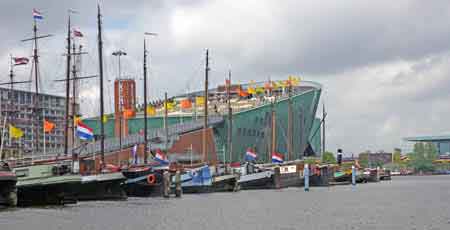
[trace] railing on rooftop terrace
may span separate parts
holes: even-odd
[[[254,97],[250,99],[243,101],[232,102],[233,113],[239,112],[258,107],[268,104],[272,103],[274,98],[265,96],[266,97]],[[170,111],[168,116],[186,116],[190,117],[199,116],[203,116],[203,106],[196,108],[182,109],[177,106],[175,111]],[[209,114],[224,115],[228,113],[227,103],[224,101],[213,101],[208,103],[208,110]],[[314,89],[321,88],[320,84],[313,82],[303,81],[300,86],[293,87],[293,96],[300,95]],[[286,91],[277,96],[276,101],[284,100],[288,98],[288,93]],[[155,116],[160,117],[164,116],[164,108],[159,108],[156,112]],[[196,92],[180,96],[178,97],[191,97],[197,93],[200,95],[203,91]],[[144,115],[142,111],[138,112],[139,116]],[[215,90],[211,90],[211,93],[214,94]]]

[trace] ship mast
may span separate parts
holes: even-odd
[[[4,156],[3,149],[4,133],[6,128],[5,126],[8,116],[11,120],[10,122],[12,125],[15,117],[15,115],[16,111],[14,110],[13,109],[15,101],[15,97],[13,97],[14,85],[16,84],[29,83],[32,81],[14,81],[14,69],[13,58],[11,54],[10,56],[10,71],[9,78],[10,76],[10,81],[5,83],[0,83],[0,85],[10,85],[9,107],[9,110],[6,111],[6,115],[2,124],[3,128],[0,139],[1,140],[0,147],[0,160],[4,160],[5,154]],[[12,146],[11,139],[10,137],[10,146]],[[1,109],[0,111],[0,116],[1,114]]]
[[[70,31],[71,25],[70,16],[70,12],[69,12],[67,28],[67,55],[66,62],[67,60],[66,72],[66,83],[65,81],[66,87],[66,93],[65,114],[65,123],[64,130],[65,128],[64,146],[64,155],[67,156],[68,154],[68,144],[69,118],[69,107],[70,101],[69,103],[70,97],[70,74],[71,54],[71,36]],[[59,151],[58,154],[59,156]]]
[[[269,153],[268,159],[269,163],[271,158],[272,153],[276,152],[276,113],[275,108],[276,100],[276,96],[275,94],[275,98],[271,105],[271,149]]]
[[[288,159],[286,160],[292,160],[292,156],[293,148],[292,150],[293,144],[293,136],[292,111],[292,84],[290,80],[287,82],[289,83],[288,88],[288,125],[287,129],[288,133],[287,137],[288,137],[287,149],[288,155]]]
[[[231,97],[231,70],[229,70],[228,75],[227,93],[228,111],[228,134],[227,136],[228,152],[230,164],[232,161],[232,120],[232,116]],[[225,162],[224,162],[225,164],[227,163]]]
[[[168,150],[168,141],[169,136],[168,131],[168,99],[167,92],[165,92],[164,109],[164,121],[165,139],[165,144],[166,154]]]
[[[206,49],[206,56],[205,75],[205,83],[204,88],[205,86],[204,93],[204,126],[202,132],[202,153],[204,161],[208,160],[207,159],[207,152],[208,152],[206,140],[206,134],[208,123],[208,84],[209,64],[209,51],[210,50]]]
[[[35,151],[38,152],[39,148],[39,126],[41,125],[39,111],[38,113],[39,107],[39,70],[38,66],[39,62],[38,47],[38,39],[44,38],[52,36],[53,35],[47,34],[49,35],[38,36],[37,33],[38,29],[37,28],[37,22],[36,18],[34,18],[33,29],[33,37],[28,39],[21,40],[22,42],[29,41],[34,41],[33,56],[34,79],[35,81],[35,97],[33,102],[34,106],[34,112],[33,110],[34,115],[37,119],[36,123],[37,123],[34,128],[35,138]],[[44,141],[44,146],[45,144],[45,139]]]
[[[327,114],[325,110],[325,106],[323,103],[322,118],[322,157],[324,152],[325,154],[326,148],[325,150],[326,145],[325,138],[326,137],[325,134],[325,119]]]
[[[144,97],[144,164],[148,164],[147,143],[147,98],[147,56],[146,43],[144,38],[144,59],[143,68],[144,74],[143,72],[144,78],[144,93],[143,91]]]
[[[144,38],[144,61],[143,65],[144,85],[143,84],[144,90],[144,164],[148,164],[148,154],[147,150],[148,140],[148,132],[147,127],[148,129],[147,120],[147,115],[148,117],[147,110],[147,62],[147,56],[146,41]],[[158,35],[155,33],[149,33],[147,32],[143,34],[145,35],[149,35],[154,36]]]
[[[97,17],[98,25],[98,52],[99,62],[100,94],[100,134],[101,146],[100,150],[101,158],[101,168],[103,168],[105,163],[104,152],[104,125],[103,121],[104,113],[104,108],[103,87],[103,51],[102,36],[101,31],[102,33],[101,22],[101,18],[100,5],[98,5],[98,13]]]

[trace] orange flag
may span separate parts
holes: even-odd
[[[124,109],[123,114],[124,118],[127,119],[134,117],[135,113],[132,109]]]
[[[49,133],[54,129],[55,125],[56,124],[49,121],[45,120],[44,121],[44,132]]]
[[[186,99],[182,100],[180,104],[182,109],[188,109],[192,107],[192,104],[190,99]]]

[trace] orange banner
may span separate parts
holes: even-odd
[[[44,121],[44,132],[49,133],[54,129],[55,125],[56,124],[49,121],[45,120]]]

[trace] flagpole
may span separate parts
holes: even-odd
[[[69,119],[70,89],[70,74],[71,54],[71,41],[70,30],[71,24],[70,11],[68,14],[67,35],[67,57],[66,62],[67,60],[66,73],[66,83],[65,81],[66,87],[66,95],[65,114],[65,118],[64,131],[65,135],[64,140],[64,155],[67,156],[68,154],[68,145],[69,137],[68,133],[69,129]],[[45,135],[45,130],[44,133]],[[58,154],[59,156],[59,151]]]
[[[46,133],[44,129],[45,129],[43,124],[43,151],[45,156],[46,154]],[[44,107],[42,110],[43,122],[45,122],[45,114]]]
[[[0,155],[1,158],[0,159],[3,160],[4,160],[4,156],[3,149],[4,143],[3,145],[4,141],[5,130],[6,126],[5,128],[6,124],[6,117],[5,115],[4,119],[2,131],[1,136],[2,134],[1,138],[0,149],[0,153],[1,157]]]

